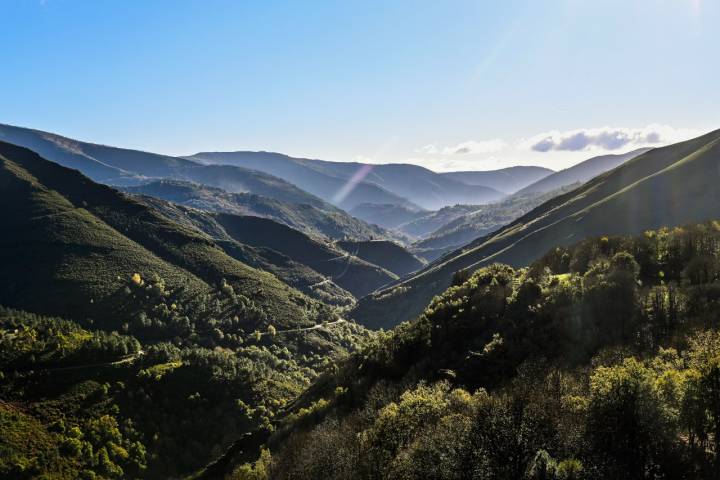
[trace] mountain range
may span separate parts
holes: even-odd
[[[501,198],[504,194],[493,187],[467,184],[416,165],[406,164],[390,164],[380,165],[352,162],[334,162],[296,158],[272,152],[201,152],[187,158],[208,164],[224,164],[256,169],[284,179],[317,196],[348,210],[365,203],[394,204],[414,208],[435,209],[458,203],[482,204]],[[347,185],[347,195],[342,194]]]
[[[391,286],[361,300],[351,315],[360,323],[374,327],[389,327],[417,316],[431,299],[450,285],[454,273],[463,269],[473,270],[488,263],[501,262],[516,266],[526,265],[554,246],[565,245],[590,236],[612,234],[634,234],[645,230],[709,220],[720,216],[720,191],[717,187],[720,177],[720,131],[715,131],[694,139],[664,147],[648,150],[616,168],[598,176],[578,188],[548,201],[497,231],[480,238],[435,262],[396,285]]]
[[[612,154],[593,157],[570,167],[550,174],[520,189],[518,193],[543,193],[577,183],[583,183],[626,162],[639,155],[649,150],[648,148],[641,148],[622,154]]]
[[[532,166],[514,166],[512,167],[488,171],[460,171],[443,173],[444,176],[469,185],[475,185],[490,186],[497,190],[507,194],[512,194],[556,172],[548,168]]]
[[[356,218],[339,209],[323,209],[306,203],[300,204],[278,200],[270,197],[248,193],[230,193],[222,189],[198,183],[176,180],[158,180],[135,186],[118,187],[129,193],[147,195],[182,205],[206,211],[263,217],[271,219],[312,236],[331,239],[355,238],[360,239],[369,239],[381,237],[392,237],[396,235]]]

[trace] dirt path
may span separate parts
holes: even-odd
[[[275,335],[287,333],[296,333],[310,331],[319,329],[325,327],[332,326],[348,322],[344,319],[339,319],[332,322],[318,324],[308,327],[292,329],[284,330],[276,330]],[[261,336],[271,335],[270,332],[261,332]]]

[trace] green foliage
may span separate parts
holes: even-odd
[[[418,319],[377,336],[364,350],[319,379],[299,401],[306,406],[338,389],[342,390],[312,423],[294,418],[275,435],[271,478],[315,478],[324,471],[327,478],[459,478],[496,479],[715,478],[718,473],[718,419],[720,415],[720,335],[716,332],[720,310],[719,279],[711,267],[687,270],[687,265],[720,265],[720,224],[713,222],[671,230],[663,229],[636,237],[606,237],[589,239],[574,246],[554,249],[525,270],[499,265],[484,267],[438,296]],[[336,455],[330,459],[319,451],[334,445]],[[466,399],[453,403],[451,397]]]

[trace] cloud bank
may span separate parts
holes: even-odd
[[[669,126],[657,125],[650,125],[643,128],[621,128],[607,127],[587,129],[579,129],[561,132],[557,131],[546,132],[535,136],[522,142],[529,149],[536,152],[563,151],[575,152],[595,149],[609,151],[632,147],[649,146],[671,143],[682,139],[691,137],[694,133],[687,130],[679,130]]]

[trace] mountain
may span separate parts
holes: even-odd
[[[427,212],[420,216],[406,223],[399,225],[396,230],[414,238],[422,238],[430,234],[443,226],[456,219],[473,212],[478,209],[478,205],[474,205],[456,204],[458,205],[448,206],[435,211]]]
[[[566,248],[554,248],[527,268],[517,269],[498,263],[461,276],[413,321],[400,325],[360,353],[350,357],[319,378],[298,399],[263,448],[249,458],[235,458],[235,475],[259,470],[272,480],[300,479],[358,480],[368,478],[599,479],[695,478],[705,480],[716,479],[720,470],[720,437],[711,438],[720,426],[720,418],[715,416],[720,398],[720,334],[717,321],[720,311],[717,295],[720,284],[720,230],[717,222],[646,232],[636,237],[595,237]]]
[[[378,165],[353,162],[335,162],[296,158],[269,152],[202,152],[187,158],[198,162],[235,165],[260,170],[292,182],[301,188],[348,210],[364,203],[393,204],[404,205],[414,208],[420,207],[433,210],[458,203],[486,203],[503,197],[502,193],[489,187],[465,184],[419,166],[407,164],[394,164]],[[342,195],[346,186],[350,186],[347,195]]]
[[[461,249],[446,256],[399,283],[366,297],[355,307],[352,316],[361,323],[375,327],[388,327],[418,315],[432,298],[449,286],[454,272],[463,269],[474,269],[493,262],[503,262],[515,266],[526,265],[551,247],[565,245],[593,235],[633,234],[651,229],[720,217],[720,192],[718,188],[720,153],[720,131],[715,131],[692,140],[648,151],[614,169],[591,180],[577,189],[546,202],[500,230],[478,239]]]
[[[432,261],[449,252],[456,250],[479,237],[484,236],[500,228],[525,214],[542,203],[575,188],[571,186],[543,193],[536,192],[523,194],[516,194],[494,204],[476,206],[475,210],[453,219],[412,245],[412,251],[427,260]]]
[[[242,243],[257,247],[272,249],[288,257],[294,261],[305,265],[326,276],[335,283],[359,298],[376,289],[399,278],[392,273],[342,250],[336,248],[330,243],[321,242],[286,226],[265,218],[224,214],[215,214],[214,218],[232,238]]]
[[[425,263],[400,245],[394,242],[385,240],[374,240],[368,241],[348,240],[346,241],[337,241],[336,245],[355,256],[368,262],[379,266],[401,277],[417,270],[423,267]]]
[[[23,148],[0,142],[2,165],[0,172],[0,216],[9,233],[0,238],[0,271],[4,278],[12,280],[0,291],[0,305],[75,318],[97,318],[111,325],[126,318],[126,312],[116,310],[119,294],[133,274],[138,273],[143,278],[158,275],[169,288],[181,289],[191,296],[207,294],[224,279],[249,291],[264,290],[254,300],[282,323],[310,322],[297,304],[301,296],[268,274],[256,270],[231,258],[208,238],[174,223],[154,210],[108,187],[94,183],[77,172],[47,161]]]
[[[174,180],[160,180],[136,186],[122,187],[123,191],[135,194],[148,195],[182,205],[207,211],[264,217],[271,219],[312,236],[334,239],[351,238],[364,239],[396,237],[394,234],[358,219],[339,209],[326,210],[312,205],[292,203],[249,193],[229,193],[221,189],[196,183]]]
[[[403,224],[410,222],[427,214],[425,210],[409,207],[404,205],[392,204],[362,203],[349,210],[350,214],[369,223],[374,224],[389,229],[393,229],[398,227]]]
[[[313,161],[293,158],[282,154],[270,152],[202,152],[186,158],[207,164],[218,164],[233,165],[265,172],[291,182],[303,189],[325,200],[348,210],[361,203],[372,201],[402,205],[411,204],[408,200],[371,182],[359,181],[345,197],[340,194],[348,183],[350,176],[338,176],[325,171],[321,168],[317,168]]]
[[[275,276],[238,260],[271,262],[270,252],[247,248],[233,253],[239,243],[221,245],[192,225],[177,223],[150,205],[43,158],[28,149],[0,142],[0,220],[4,228],[0,241],[0,414],[0,478],[181,478],[203,466],[246,433],[267,425],[327,364],[359,348],[370,336],[364,329],[337,316],[334,309],[286,285]],[[278,268],[283,265],[279,258],[272,263]],[[286,272],[300,271],[290,265]]]
[[[330,305],[347,306],[355,302],[354,296],[323,275],[304,264],[300,263],[277,251],[263,246],[252,246],[239,242],[226,232],[222,225],[218,222],[214,213],[208,212],[147,196],[134,196],[140,201],[161,213],[166,217],[179,224],[199,231],[207,235],[230,256],[251,267],[272,273],[286,284],[311,297]],[[314,246],[313,242],[308,241],[306,246]]]
[[[47,132],[0,124],[0,140],[28,148],[38,153],[45,158],[67,167],[79,170],[96,182],[114,185],[135,185],[146,182],[150,179],[164,178],[191,181],[221,188],[232,193],[252,193],[295,204],[306,204],[332,212],[338,209],[284,180],[262,172],[243,168],[221,165],[202,165],[187,159],[78,141]]]
[[[521,189],[518,193],[546,192],[574,184],[578,182],[583,183],[628,161],[648,151],[648,148],[640,148],[624,154],[618,154],[604,155],[591,158],[566,169],[551,174]]]
[[[509,168],[487,171],[463,171],[442,173],[442,175],[460,182],[470,185],[479,185],[486,186],[507,194],[511,194],[556,172],[547,168],[532,166],[514,166]]]

